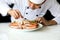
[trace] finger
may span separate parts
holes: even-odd
[[[17,12],[15,11],[14,10],[14,15],[17,20],[19,16]]]
[[[42,23],[42,21],[38,22],[41,23]]]
[[[8,13],[15,18],[18,18],[18,15],[15,10],[10,10]]]
[[[10,16],[14,16],[12,17],[16,18],[15,12],[13,10],[10,14],[12,15]]]
[[[14,10],[17,12],[18,16],[19,18],[20,16],[20,12],[18,10]]]
[[[37,21],[39,24],[41,20],[41,19],[42,18],[37,18],[36,22]]]
[[[15,11],[18,13],[19,17],[23,18],[23,17],[20,11],[18,10]]]
[[[43,20],[42,20],[39,22],[45,26],[47,26],[47,23]]]
[[[11,16],[13,16],[16,20],[17,17],[16,12],[12,11],[14,12],[11,12]]]
[[[18,17],[18,16],[16,12],[14,11],[13,10],[11,14],[16,20]]]

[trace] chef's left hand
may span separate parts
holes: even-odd
[[[35,19],[37,20],[36,21],[39,23],[43,24],[44,26],[55,25],[58,23],[54,20],[50,20],[48,21],[43,17],[39,17]]]

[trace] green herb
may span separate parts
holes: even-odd
[[[36,23],[35,19],[34,21],[30,21],[33,23]]]

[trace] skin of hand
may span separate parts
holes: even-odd
[[[50,20],[48,21],[43,17],[40,17],[36,18],[36,21],[39,23],[43,24],[45,26],[56,25],[58,23],[54,20]]]
[[[21,18],[19,17],[23,18],[23,16],[22,16],[20,11],[18,9],[14,10],[12,9],[8,11],[8,14],[12,16],[16,19]]]

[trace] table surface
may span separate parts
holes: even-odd
[[[27,32],[20,30],[14,29],[9,27],[9,23],[0,23],[0,33],[4,33],[8,36],[8,40],[60,40],[60,25],[57,25],[44,27],[43,28],[36,31],[31,32]]]

